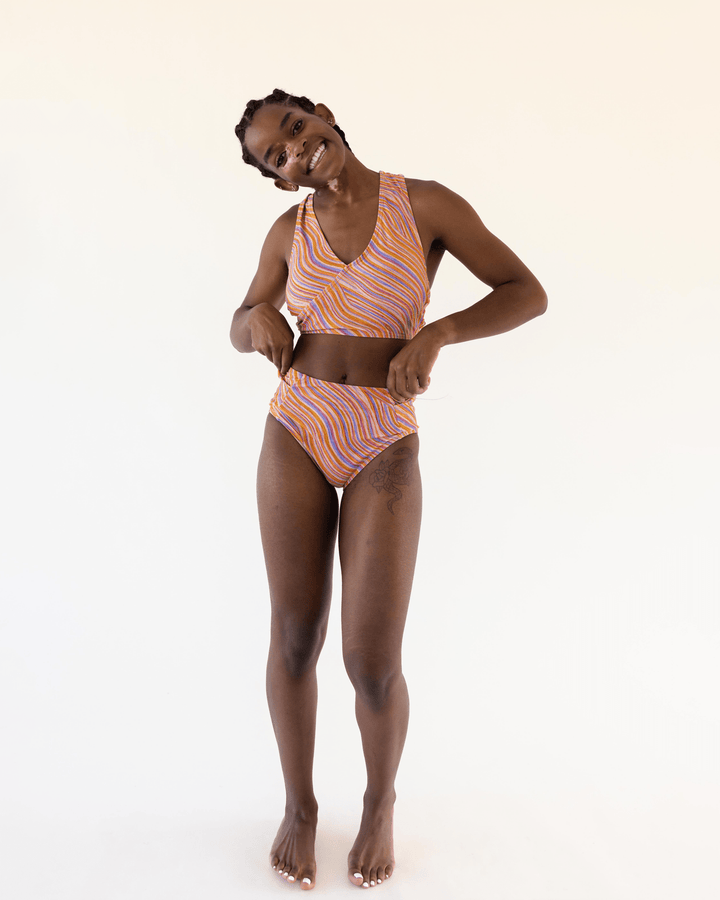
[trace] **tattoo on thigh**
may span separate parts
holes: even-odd
[[[409,448],[404,447],[395,450],[393,455],[402,457],[392,461],[382,460],[375,471],[370,473],[370,482],[378,494],[384,490],[392,495],[387,502],[388,509],[394,516],[393,504],[402,498],[402,492],[398,489],[398,485],[406,485],[410,484],[411,464],[414,454]]]

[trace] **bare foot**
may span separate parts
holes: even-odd
[[[380,884],[392,875],[395,861],[393,851],[393,800],[372,803],[366,799],[359,833],[348,857],[348,877],[353,885],[366,888]]]
[[[317,813],[298,813],[286,813],[271,849],[270,859],[272,867],[289,882],[299,882],[302,890],[310,890],[315,886],[316,866],[314,849],[317,820]]]

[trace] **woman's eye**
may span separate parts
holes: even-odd
[[[285,163],[286,153],[283,151],[278,157],[276,161],[276,166],[277,168],[281,168],[284,164]]]
[[[292,134],[294,135],[298,133],[302,125],[302,119],[298,119],[294,124],[292,130]]]

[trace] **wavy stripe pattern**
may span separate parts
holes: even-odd
[[[425,259],[403,176],[380,172],[380,192],[376,228],[364,253],[347,265],[334,254],[325,237],[315,215],[313,195],[308,195],[299,207],[292,247],[286,296],[288,309],[295,316],[300,333],[321,333],[357,336],[411,339],[424,324],[424,315],[430,292]]]
[[[343,489],[376,455],[399,439],[418,430],[416,417],[412,401],[396,405],[387,389],[334,383],[320,380],[290,368],[270,404],[270,413],[288,429],[313,460],[330,484]]]

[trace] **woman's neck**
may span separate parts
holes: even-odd
[[[378,190],[379,173],[369,169],[360,162],[351,151],[346,149],[345,165],[339,175],[333,179],[325,186],[316,190],[315,199],[321,206],[350,205],[371,195],[376,195]]]

